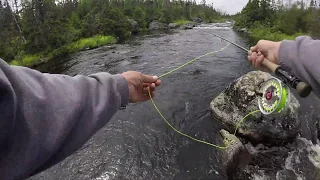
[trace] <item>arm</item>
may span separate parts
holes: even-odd
[[[312,88],[314,93],[320,98],[320,40],[314,40],[307,36],[300,36],[293,41],[285,40],[281,42],[279,50],[278,55],[279,64],[289,71],[290,71],[297,76],[302,80],[310,84]]]
[[[96,132],[108,122],[121,106],[127,105],[129,98],[129,92],[128,83],[122,75],[111,75],[107,73],[102,73],[94,74],[88,77],[79,75],[74,77],[63,75],[58,75],[44,74],[29,68],[10,66],[0,59],[0,155],[0,175],[1,179],[16,179],[25,178],[34,173],[48,168],[64,159],[78,149]]]

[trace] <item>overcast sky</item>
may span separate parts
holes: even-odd
[[[213,2],[213,7],[227,13],[228,14],[236,14],[236,13],[241,11],[246,4],[247,4],[249,0],[206,0],[207,5],[208,4],[212,4]],[[311,0],[303,0],[303,2],[307,3],[308,6]],[[284,4],[288,3],[290,0],[283,0]],[[291,0],[292,3],[296,2],[297,1],[302,1],[300,0]],[[320,0],[317,0],[317,4],[319,5]],[[196,0],[197,2],[201,2],[201,0]],[[277,3],[277,0],[276,1]]]
[[[207,5],[208,4],[212,4],[213,2],[213,7],[229,14],[236,14],[236,13],[241,11],[243,7],[247,4],[248,0],[206,0]]]

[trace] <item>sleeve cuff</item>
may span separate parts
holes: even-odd
[[[287,71],[292,73],[296,73],[294,72],[293,72],[295,64],[294,63],[293,58],[297,56],[296,53],[298,52],[293,52],[292,50],[297,48],[293,47],[295,46],[295,42],[291,40],[283,40],[280,45],[280,47],[278,53],[278,60],[280,65]]]
[[[119,92],[121,99],[121,106],[120,108],[122,109],[126,107],[128,105],[129,101],[129,89],[127,80],[120,74],[116,74],[118,75],[113,75],[114,78],[116,82],[116,87],[118,92]]]

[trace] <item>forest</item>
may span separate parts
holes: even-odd
[[[207,5],[205,0],[200,3],[194,1],[168,0],[65,0],[61,1],[51,0],[25,0],[19,4],[17,0],[0,0],[0,58],[15,65],[31,66],[45,59],[50,59],[72,53],[80,50],[84,48],[91,48],[123,41],[127,39],[131,36],[129,19],[135,20],[139,26],[140,32],[144,32],[148,30],[148,25],[155,20],[165,23],[176,22],[182,23],[191,21],[195,18],[200,18],[206,22],[213,22],[222,18],[224,14],[213,9],[212,5]]]
[[[249,0],[249,1],[239,14],[232,17],[236,20],[235,27],[240,28],[246,28],[250,35],[252,37],[256,40],[262,39],[275,40],[277,41],[285,39],[293,39],[298,36],[303,35],[307,35],[316,38],[320,38],[320,14],[319,5],[315,0],[307,1],[301,0],[296,2],[279,0]]]

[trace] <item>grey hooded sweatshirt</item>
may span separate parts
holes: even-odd
[[[41,73],[31,69],[22,67],[10,66],[0,59],[0,180],[8,180],[23,179],[42,171],[58,163],[79,149],[88,139],[108,122],[121,106],[125,106],[128,104],[129,94],[128,85],[125,79],[120,75],[111,75],[107,73],[99,73],[88,76],[83,76],[79,75],[74,77],[63,75]],[[320,41],[311,39],[310,37],[299,37],[294,41],[283,41],[279,51],[279,60],[281,65],[292,72],[311,85],[315,93],[319,98],[320,86]]]
[[[128,83],[122,75],[111,75],[107,73],[99,73],[88,76],[79,75],[74,77],[63,75],[42,73],[28,68],[22,67],[10,66],[0,59],[0,180],[8,180],[24,179],[48,168],[54,165],[68,156],[77,150],[95,133],[109,121],[119,108],[128,104],[129,98],[129,94]]]
[[[313,90],[313,92],[319,99],[320,95],[320,40],[314,40],[310,37],[306,36],[298,36],[294,41],[290,40],[285,40],[281,43],[278,56],[278,59],[281,66],[288,71],[294,74],[302,80],[310,84]]]

